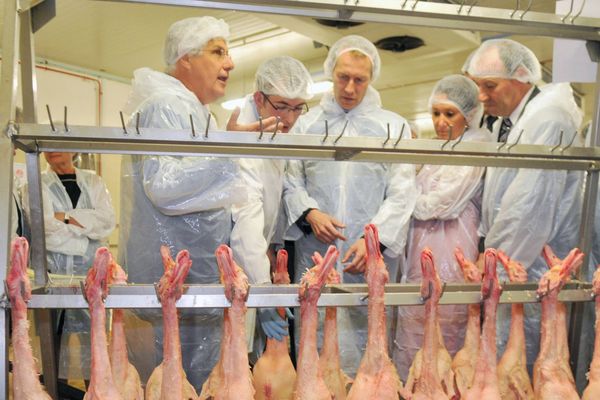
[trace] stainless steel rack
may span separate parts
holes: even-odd
[[[36,289],[29,304],[35,310],[42,343],[45,382],[49,393],[56,398],[56,367],[49,310],[53,308],[87,308],[79,287],[55,287],[47,285],[45,250],[39,167],[40,151],[61,150],[106,153],[197,155],[212,154],[232,156],[417,163],[428,157],[426,163],[527,168],[580,170],[586,173],[586,181],[579,246],[587,253],[591,247],[592,225],[597,192],[600,151],[597,147],[600,115],[600,85],[596,85],[592,148],[572,147],[566,143],[554,148],[514,143],[508,145],[430,141],[406,141],[340,137],[338,141],[324,135],[264,135],[261,139],[254,133],[168,131],[156,129],[99,128],[95,127],[38,125],[35,113],[36,93],[32,20],[32,8],[41,9],[52,0],[5,0],[2,66],[0,86],[0,125],[6,135],[0,135],[0,218],[0,249],[9,250],[13,147],[17,146],[26,152],[31,204],[38,204],[31,211],[32,224],[40,229],[33,231],[32,244]],[[439,28],[478,30],[587,40],[592,59],[597,60],[600,53],[600,19],[582,17],[575,11],[570,15],[560,16],[521,9],[508,10],[476,6],[477,1],[454,4],[433,3],[416,0],[256,0],[243,1],[136,0],[128,2],[226,9],[357,21],[427,26]],[[574,302],[570,347],[579,383],[587,366],[578,365],[580,332],[582,328],[581,304],[592,299],[590,283],[574,282],[562,289],[560,300]],[[146,308],[159,306],[152,285],[112,286],[106,304],[108,308]],[[297,285],[252,286],[248,300],[249,307],[270,306],[297,306]],[[366,285],[334,285],[325,289],[318,305],[361,306],[368,304]],[[228,305],[221,286],[190,285],[179,302],[178,307],[224,307]],[[386,305],[421,305],[419,286],[390,284],[386,288]],[[476,303],[481,300],[478,285],[457,285],[447,284],[441,304],[463,304]],[[537,301],[534,284],[514,285],[505,283],[501,303],[529,303]],[[18,125],[14,123],[19,69],[22,77],[21,88],[26,123]],[[0,304],[4,311],[0,313],[0,337],[8,338],[7,314],[9,308],[3,288],[0,284]],[[7,376],[7,339],[0,348],[0,378]],[[0,259],[0,280],[5,279],[9,252],[5,251]],[[0,379],[0,393],[7,393],[7,379]]]

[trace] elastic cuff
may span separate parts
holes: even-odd
[[[484,253],[485,251],[485,237],[481,237],[479,240],[478,245],[478,249],[479,253]]]
[[[309,212],[313,210],[316,208],[307,208],[309,209],[305,210],[295,223],[302,232],[306,235],[308,235],[312,233],[312,228],[310,224],[305,220]]]

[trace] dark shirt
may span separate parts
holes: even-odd
[[[76,174],[62,174],[64,175],[57,174],[61,182],[65,188],[71,200],[73,208],[76,208],[81,192],[81,190],[77,183],[76,178]]]

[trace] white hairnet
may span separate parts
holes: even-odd
[[[468,125],[474,126],[474,123],[478,123],[482,116],[483,111],[483,107],[481,103],[478,99],[479,91],[477,85],[470,79],[462,75],[455,74],[443,78],[436,84],[429,99],[428,108],[431,113],[434,104],[450,104],[457,108],[465,118]]]
[[[229,27],[225,21],[208,16],[202,17],[194,17],[181,20],[174,23],[170,26],[165,40],[164,51],[164,59],[167,66],[173,66],[183,55],[202,49],[211,39],[220,38],[226,39],[229,35]]]
[[[339,56],[347,52],[355,50],[360,52],[367,56],[370,60],[372,65],[372,72],[371,81],[375,82],[380,75],[381,61],[377,49],[371,42],[362,36],[354,35],[349,35],[338,40],[330,49],[327,57],[324,63],[324,73],[327,78],[332,78],[335,65]]]
[[[515,79],[525,83],[534,83],[541,79],[541,69],[540,64],[534,53],[530,49],[515,41],[508,39],[495,39],[484,42],[473,55],[467,72],[473,77],[480,78],[488,77],[510,79]]]
[[[289,99],[301,99],[308,100],[313,96],[309,89],[313,82],[309,73],[305,67],[300,61],[288,56],[279,56],[264,61],[258,68],[256,74],[256,89],[267,95],[271,95],[280,96]]]

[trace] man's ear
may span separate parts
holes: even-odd
[[[253,95],[253,97],[254,101],[257,106],[257,108],[260,107],[261,109],[264,104],[264,99],[263,94],[259,91],[255,91]]]

